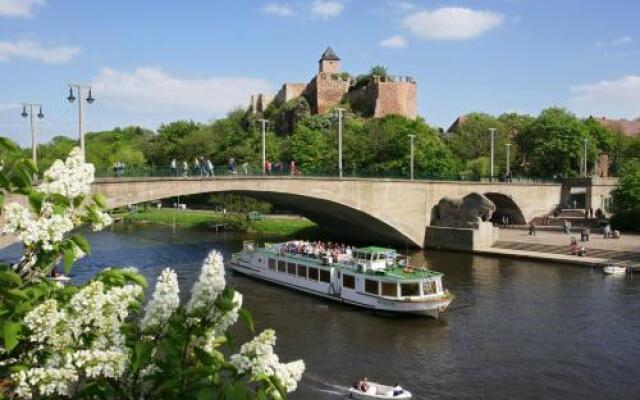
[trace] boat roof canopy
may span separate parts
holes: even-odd
[[[375,246],[367,246],[369,247],[358,248],[353,251],[356,252],[362,253],[377,254],[387,254],[391,253],[395,254],[395,250],[394,249],[386,248]]]

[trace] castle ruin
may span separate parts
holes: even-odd
[[[417,83],[412,77],[402,76],[374,76],[365,86],[355,87],[355,80],[347,74],[341,73],[340,59],[329,46],[322,55],[319,61],[319,72],[313,77],[309,83],[285,83],[275,96],[267,94],[251,95],[250,112],[255,113],[263,113],[269,105],[273,104],[278,107],[287,102],[302,96],[309,102],[312,114],[322,114],[339,104],[343,99],[352,104],[358,103],[360,109],[368,110],[368,115],[377,118],[392,114],[396,114],[414,119],[417,114],[416,98],[417,94]]]

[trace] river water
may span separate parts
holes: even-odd
[[[411,255],[413,264],[426,260],[433,268],[445,273],[445,286],[458,296],[439,320],[416,317],[396,317],[376,314],[269,285],[229,272],[229,282],[244,294],[245,304],[252,312],[258,329],[275,328],[278,338],[277,350],[282,360],[304,359],[308,370],[292,399],[344,399],[342,388],[363,375],[387,383],[401,382],[418,399],[640,399],[640,275],[623,277],[604,276],[601,271],[587,268],[444,252],[416,252]],[[82,282],[104,266],[137,266],[152,283],[161,270],[169,265],[177,271],[184,297],[197,277],[201,261],[211,249],[218,249],[227,257],[241,248],[246,235],[170,229],[163,227],[120,225],[107,232],[85,233],[93,248],[93,254],[74,267],[74,281]],[[19,256],[19,249],[15,246],[0,252],[0,259],[11,259]]]

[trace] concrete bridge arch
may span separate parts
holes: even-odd
[[[560,199],[561,184],[528,183],[524,184],[512,183],[417,181],[382,179],[355,179],[284,177],[241,177],[193,178],[140,178],[100,179],[94,185],[96,190],[106,195],[110,208],[182,195],[225,192],[238,193],[265,200],[296,211],[336,232],[391,245],[402,246],[409,244],[419,247],[424,247],[426,230],[431,220],[431,211],[443,196],[462,197],[472,192],[487,194],[496,204],[498,209],[513,214],[513,223],[527,222],[535,216],[547,214]]]

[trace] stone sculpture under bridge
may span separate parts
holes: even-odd
[[[478,228],[481,222],[489,221],[496,210],[496,206],[490,199],[483,195],[475,192],[467,195],[462,198],[454,198],[446,197],[442,198],[434,209],[434,213],[431,223],[432,226],[461,228]]]

